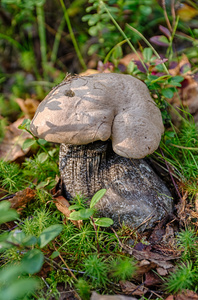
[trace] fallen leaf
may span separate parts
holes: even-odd
[[[168,275],[168,271],[166,269],[159,267],[157,268],[156,269],[157,273],[161,276],[164,276]]]
[[[58,210],[62,212],[66,217],[67,218],[69,218],[71,212],[75,210],[69,210],[69,206],[70,206],[69,202],[62,196],[56,196],[58,197],[54,197],[54,202]],[[77,221],[71,220],[70,220],[73,224],[79,228],[81,228],[82,224],[83,224],[82,220]]]
[[[137,265],[138,268],[136,274],[138,275],[136,276],[135,274],[135,278],[140,277],[140,275],[142,275],[148,272],[152,269],[153,269],[157,266],[156,263],[152,262],[149,261],[149,260],[143,259],[145,260],[140,261]]]
[[[181,225],[185,225],[186,226],[187,219],[186,208],[186,200],[188,196],[188,193],[187,190],[180,200],[179,203],[176,205],[177,213],[179,220],[179,221]]]
[[[158,275],[151,271],[149,271],[149,272],[145,274],[145,280],[144,282],[145,286],[149,287],[152,286],[160,285],[162,282],[162,280]]]
[[[198,193],[196,193],[195,198],[195,208],[197,214],[198,212]]]
[[[198,300],[198,294],[194,292],[189,290],[184,290],[186,291],[183,291],[175,296],[175,300]]]
[[[178,258],[178,253],[177,253],[174,255],[170,255],[170,253],[166,254],[161,254],[153,252],[152,252],[150,248],[148,247],[142,251],[137,250],[127,245],[125,245],[120,241],[118,236],[114,229],[112,229],[118,239],[120,246],[130,255],[134,256],[138,261],[143,260],[148,260],[154,263],[159,267],[163,267],[164,269],[168,269],[173,268],[173,265],[170,261]]]
[[[88,69],[84,72],[82,72],[78,75],[81,76],[86,76],[99,73],[99,71],[94,69]]]
[[[131,282],[127,281],[121,281],[119,282],[123,293],[128,294],[140,296],[142,296],[146,293],[148,289],[146,288],[142,285],[140,285],[138,286]]]
[[[124,296],[122,295],[101,295],[97,293],[95,291],[93,292],[92,293],[90,300],[137,300],[137,298]]]
[[[119,61],[120,64],[122,64],[127,67],[131,61],[138,60],[140,60],[140,58],[144,58],[143,57],[141,52],[137,52],[137,55],[136,53],[132,53],[128,54],[121,59]]]
[[[164,300],[174,300],[174,299],[173,295],[171,295],[169,296]]]
[[[15,196],[7,200],[11,203],[11,208],[17,209],[18,212],[22,211],[26,204],[30,202],[34,199],[36,195],[36,191],[30,188],[27,188],[23,190],[16,193]]]
[[[187,22],[194,18],[194,17],[198,15],[198,13],[197,9],[193,8],[194,7],[187,5],[189,4],[182,3],[181,5],[180,3],[180,7],[181,8],[177,9],[176,13],[180,18],[183,21]]]
[[[30,98],[23,100],[25,99],[17,98],[15,100],[20,107],[21,109],[25,114],[25,118],[32,119],[40,102],[34,99],[28,99]]]
[[[181,88],[178,89],[178,93],[175,93],[174,96],[170,101],[171,105],[172,105],[176,108],[181,106],[181,101],[183,108],[187,107],[189,112],[193,115],[195,122],[198,122],[198,83],[196,80],[196,78],[192,73],[191,69],[191,65],[189,61],[187,55],[183,54],[181,59],[178,64],[172,68],[169,69],[169,73],[173,76],[181,75],[185,78],[184,79],[181,83]],[[177,117],[171,109],[171,114],[173,118],[174,123],[177,124]]]
[[[23,118],[18,119],[18,120],[6,127],[5,137],[4,138],[0,145],[0,158],[4,158],[5,161],[15,161],[17,158],[22,157],[28,152],[30,148],[23,150],[22,149],[23,144],[26,139],[32,137],[29,133],[18,129],[18,126],[23,122],[24,118]]]
[[[134,256],[137,260],[140,260],[145,259],[150,261],[154,263],[158,266],[165,268],[163,269],[168,269],[173,267],[173,264],[168,261],[178,258],[177,257],[176,255],[168,256],[163,255],[149,251],[142,251],[132,250],[130,254]]]

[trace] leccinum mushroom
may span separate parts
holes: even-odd
[[[40,104],[30,126],[32,133],[36,136],[55,143],[61,143],[60,152],[60,170],[64,185],[65,196],[69,199],[79,192],[90,198],[99,188],[107,188],[107,193],[99,203],[99,208],[103,215],[110,215],[114,220],[116,224],[124,222],[131,225],[136,226],[153,211],[155,215],[151,218],[150,225],[172,210],[172,201],[168,191],[152,170],[143,160],[139,160],[157,149],[164,129],[160,111],[153,101],[145,84],[132,76],[110,73],[106,73],[87,76],[70,78],[54,88]],[[136,185],[140,184],[140,190],[136,191]],[[148,177],[153,179],[149,182]],[[147,168],[147,175],[144,174]]]

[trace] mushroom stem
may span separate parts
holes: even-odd
[[[99,141],[85,145],[79,145],[81,146],[61,144],[60,148],[59,165],[61,176],[64,183],[63,188],[66,198],[70,199],[75,196],[76,193],[80,193],[87,197],[91,197],[100,189],[104,187],[104,181],[107,176],[107,170],[106,166],[107,162],[107,157],[112,150],[110,141]]]

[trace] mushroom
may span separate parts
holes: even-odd
[[[72,198],[78,191],[90,197],[101,188],[107,188],[107,193],[104,198],[99,204],[100,211],[112,211],[111,204],[108,204],[113,194],[113,199],[119,198],[119,203],[125,203],[129,200],[134,205],[134,201],[131,191],[131,180],[134,181],[134,176],[138,176],[134,170],[134,163],[145,165],[140,159],[154,152],[158,147],[164,129],[160,111],[151,97],[145,84],[139,80],[129,75],[110,73],[104,73],[81,77],[73,77],[64,81],[52,90],[40,104],[31,123],[30,129],[34,135],[51,142],[61,143],[59,167],[63,182],[64,192],[67,198]],[[166,199],[170,197],[170,192],[162,190],[168,196],[162,201],[166,207],[165,211],[171,211],[172,203]],[[115,192],[115,184],[119,185],[118,191]],[[133,215],[133,209],[126,205]],[[146,214],[150,202],[145,208]]]
[[[129,75],[117,74],[109,74],[103,73],[90,76],[78,77],[63,82],[52,90],[42,103],[39,106],[31,125],[31,130],[33,134],[52,142],[76,145],[83,145],[91,143],[98,140],[105,141],[111,138],[114,152],[123,157],[138,158],[142,158],[152,153],[157,149],[164,129],[160,111],[155,104],[150,95],[146,85],[139,80]]]

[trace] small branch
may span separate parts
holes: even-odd
[[[74,275],[72,271],[69,267],[65,261],[62,257],[60,253],[59,256],[61,260],[66,267],[69,272],[73,278],[77,281],[77,279],[75,275]],[[54,243],[53,244],[54,248],[58,253],[58,251]]]
[[[174,31],[173,30],[169,20],[168,17],[167,13],[166,8],[165,0],[162,0],[162,6],[164,10],[164,14],[168,28],[169,28],[170,32]]]
[[[99,254],[100,251],[99,242],[98,241],[97,228],[94,221],[93,217],[92,216],[90,217],[93,224],[96,236],[97,246],[97,250]]]
[[[166,160],[165,159],[164,153],[163,152],[161,148],[159,147],[161,153],[163,157],[168,171],[174,186],[177,193],[181,201],[182,199],[182,197],[180,193],[173,177],[172,173]]]

